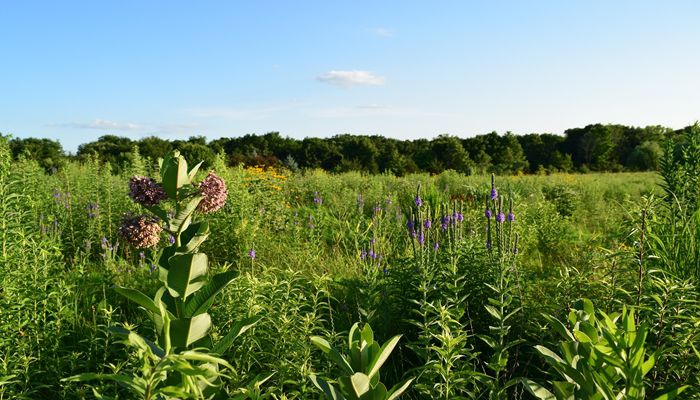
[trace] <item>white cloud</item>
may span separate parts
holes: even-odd
[[[385,82],[385,78],[368,71],[356,70],[342,71],[332,70],[315,78],[321,82],[344,87],[359,85],[369,85],[374,86],[383,85]]]
[[[119,131],[132,131],[141,129],[141,126],[130,122],[124,123],[101,119],[96,119],[92,122],[71,122],[51,125],[53,126],[76,129],[106,130]]]
[[[391,30],[387,28],[379,27],[375,27],[377,28],[371,28],[367,30],[369,32],[377,36],[384,37],[390,37],[394,36],[394,32]]]

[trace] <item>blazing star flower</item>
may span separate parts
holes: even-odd
[[[144,215],[133,217],[126,217],[118,231],[119,235],[126,241],[136,248],[146,248],[155,246],[159,242],[162,229],[155,218]]]
[[[323,201],[321,197],[319,196],[318,192],[314,192],[314,198],[313,200],[316,205],[321,205]]]
[[[430,229],[432,225],[432,223],[430,219],[426,219],[424,223],[424,225],[426,229]]]
[[[439,243],[437,242],[436,241],[433,245],[433,250],[437,251],[439,248]]]
[[[209,172],[206,178],[199,184],[199,190],[203,198],[197,208],[201,212],[206,213],[210,213],[221,209],[224,205],[228,195],[228,192],[224,180],[213,172]]]
[[[252,259],[254,260],[256,257],[256,253],[254,249],[252,248],[251,248],[248,253],[248,256]]]
[[[505,214],[503,212],[499,212],[497,216],[496,217],[496,221],[499,223],[503,223],[505,220]]]
[[[487,208],[488,209],[486,209],[484,214],[487,219],[490,219],[493,215],[492,211],[491,210]]]
[[[363,250],[362,251],[360,254],[360,256],[361,260],[365,260],[367,256],[367,251]]]
[[[492,200],[496,200],[498,196],[498,195],[497,191],[495,187],[492,187],[490,194],[490,199]]]
[[[409,230],[413,230],[414,228],[414,222],[412,220],[408,220],[410,221],[407,221],[407,227]]]
[[[423,205],[423,201],[420,196],[416,196],[414,200],[415,203],[417,207],[421,207]]]
[[[513,212],[511,211],[510,210],[507,217],[509,222],[511,222],[515,221],[515,216]]]
[[[450,216],[441,216],[440,221],[442,230],[444,231],[447,230],[450,220]]]
[[[487,240],[486,245],[487,250],[491,250],[492,247],[491,242],[490,240]]]
[[[129,197],[137,203],[146,206],[155,206],[167,198],[167,196],[162,186],[150,178],[142,176],[135,176],[129,179]]]
[[[464,219],[464,217],[462,213],[457,212],[456,214],[455,212],[454,218],[456,221],[457,222],[462,222]]]
[[[418,238],[417,238],[420,245],[423,245],[425,241],[424,233],[422,231],[418,234]]]

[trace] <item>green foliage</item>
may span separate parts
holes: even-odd
[[[649,328],[644,324],[638,325],[635,321],[635,311],[624,306],[621,313],[609,316],[601,311],[595,312],[592,302],[587,299],[582,299],[574,304],[567,321],[572,328],[568,329],[565,324],[553,317],[545,315],[550,325],[562,338],[559,347],[560,355],[542,345],[534,346],[554,371],[556,377],[564,380],[552,380],[552,392],[539,384],[523,378],[523,383],[530,393],[540,399],[570,399],[577,398],[614,400],[622,398],[629,399],[645,399],[646,387],[644,379],[656,362],[656,354],[647,355],[646,339]],[[687,389],[687,385],[659,390],[652,398],[659,399],[672,399]]]
[[[413,379],[409,379],[395,386],[389,390],[381,383],[379,371],[388,358],[400,339],[400,336],[395,336],[381,346],[375,342],[373,331],[367,323],[361,331],[357,323],[349,331],[347,354],[342,354],[332,346],[327,340],[317,336],[311,337],[311,342],[325,353],[328,358],[335,363],[340,370],[341,374],[337,379],[337,386],[323,378],[311,374],[311,380],[324,394],[330,400],[352,400],[365,399],[390,400],[398,398],[410,385]]]

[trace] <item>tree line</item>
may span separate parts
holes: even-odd
[[[566,172],[611,171],[656,171],[666,143],[681,143],[688,132],[700,130],[697,123],[678,130],[660,126],[634,127],[616,124],[593,124],[580,128],[568,129],[561,135],[546,133],[534,133],[523,135],[490,133],[467,138],[445,135],[441,135],[433,139],[401,140],[383,137],[346,134],[325,138],[306,138],[301,140],[282,136],[277,131],[261,135],[250,134],[233,138],[222,138],[210,141],[201,136],[194,136],[186,140],[168,140],[153,136],[137,140],[111,135],[102,136],[98,140],[80,145],[75,155],[67,155],[58,141],[42,138],[14,138],[9,142],[14,159],[22,157],[35,160],[48,171],[60,169],[64,163],[71,159],[82,161],[92,157],[108,163],[116,173],[130,164],[136,152],[143,158],[155,159],[176,148],[189,159],[203,159],[205,166],[211,165],[218,154],[222,154],[230,165],[250,165],[284,167],[293,170],[319,168],[333,172],[360,171],[373,174],[387,172],[398,176],[419,172],[439,173],[446,170],[453,170],[467,174],[494,172],[500,174]]]

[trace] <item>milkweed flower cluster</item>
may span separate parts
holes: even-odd
[[[167,196],[162,186],[150,178],[142,176],[135,176],[129,179],[129,197],[135,202],[144,206],[153,206],[158,205],[161,201],[165,200]]]
[[[224,180],[213,172],[209,172],[207,176],[199,185],[199,189],[200,193],[203,197],[197,208],[200,212],[207,213],[215,212],[223,207],[228,196],[228,192]]]
[[[136,248],[146,248],[155,246],[159,242],[162,229],[155,218],[144,215],[140,215],[135,217],[125,217],[118,231],[119,235],[127,242]]]

